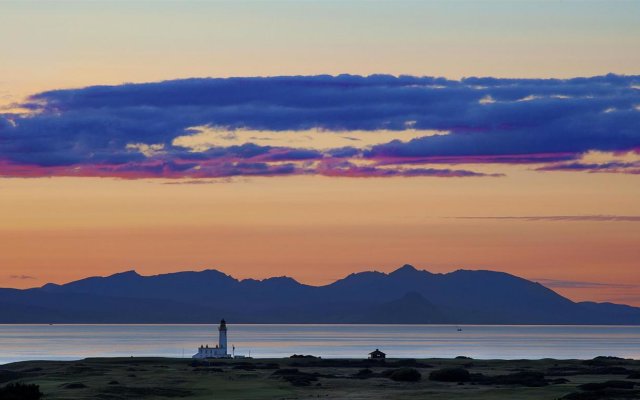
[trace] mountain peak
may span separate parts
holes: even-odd
[[[129,271],[119,272],[121,273],[116,273],[110,276],[111,277],[140,277],[141,275],[136,272],[138,271],[132,270],[127,270]]]
[[[412,274],[420,271],[415,268],[415,267],[409,264],[406,264],[401,267],[390,273],[389,275]]]
[[[241,280],[242,283],[261,284],[263,283],[268,284],[286,284],[301,285],[298,281],[288,276],[276,276],[278,277],[273,277],[262,279],[254,279],[250,278]]]

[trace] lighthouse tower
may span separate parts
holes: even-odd
[[[219,332],[219,344],[214,347],[209,347],[209,345],[201,345],[198,349],[198,353],[192,356],[194,358],[200,359],[215,358],[232,358],[232,355],[227,352],[227,330],[226,323],[224,319],[222,319],[218,328]]]
[[[219,326],[219,348],[223,349],[223,350],[226,355],[227,345],[227,332],[226,323],[224,319],[222,319]]]

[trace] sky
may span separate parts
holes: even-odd
[[[4,1],[0,3],[0,211],[0,287],[29,287],[134,269],[145,275],[213,267],[241,279],[286,275],[308,284],[325,284],[360,270],[390,271],[406,263],[438,273],[464,268],[504,271],[542,283],[575,300],[609,301],[640,305],[640,54],[640,3],[633,1],[393,1],[196,2],[192,1]]]

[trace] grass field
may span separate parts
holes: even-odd
[[[0,387],[15,382],[39,384],[44,399],[305,399],[313,398],[338,399],[525,399],[547,400],[558,399],[568,395],[567,399],[640,399],[640,361],[604,358],[585,361],[575,360],[482,360],[460,359],[388,360],[381,362],[366,360],[346,360],[305,358],[283,359],[217,360],[198,364],[185,359],[149,358],[94,358],[77,361],[34,361],[14,363],[0,366]],[[468,379],[449,382],[430,380],[430,373],[446,368],[461,368],[469,372]],[[392,372],[401,368],[420,371],[421,379],[415,382],[397,381],[390,378]],[[612,381],[624,382],[618,383],[581,387],[580,385]]]

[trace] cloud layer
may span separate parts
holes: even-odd
[[[640,76],[609,76],[565,80],[472,78],[455,81],[442,78],[376,75],[368,77],[347,75],[339,76],[197,79],[49,91],[34,95],[15,107],[28,110],[25,114],[0,113],[0,176],[102,176],[132,178],[203,178],[307,174],[352,177],[434,176],[439,177],[483,176],[472,164],[530,164],[539,171],[572,171],[634,173],[640,172]],[[587,157],[594,152],[608,157]]]

